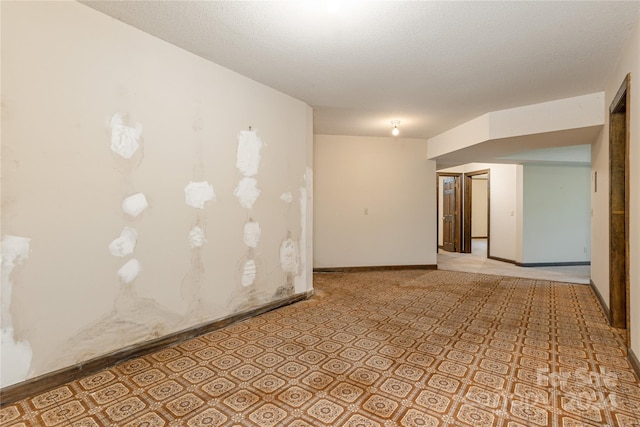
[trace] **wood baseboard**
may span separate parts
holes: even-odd
[[[514,260],[511,260],[503,258],[492,256],[487,256],[488,259],[504,262],[512,264],[516,264],[518,263]]]
[[[632,367],[635,372],[637,377],[640,379],[640,361],[632,349],[629,348],[627,352],[627,358]]]
[[[603,298],[599,290],[596,286],[592,279],[591,281],[590,279],[590,286],[594,293],[599,303],[601,308],[607,319],[609,323],[610,326],[611,324],[611,316],[610,311]]]
[[[156,339],[133,345],[98,357],[85,362],[80,363],[0,389],[0,407],[10,404],[22,399],[42,393],[83,377],[90,375],[128,360],[146,355],[222,328],[246,319],[298,302],[308,299],[313,295],[313,290],[295,295],[275,301],[260,307],[232,315],[225,318],[203,324]]]
[[[343,273],[362,272],[385,271],[410,270],[437,270],[437,264],[430,264],[428,265],[405,265],[383,266],[372,266],[350,267],[339,267],[317,268],[312,269],[316,273]]]
[[[551,267],[574,266],[586,266],[591,265],[590,261],[586,261],[582,262],[560,262],[538,263],[523,263],[515,262],[516,265],[522,267]]]

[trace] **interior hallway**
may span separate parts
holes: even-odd
[[[487,258],[487,239],[472,239],[472,253],[468,254],[449,252],[440,249],[438,254],[437,269],[452,271],[458,271],[535,279],[584,284],[589,284],[590,278],[590,266],[530,267],[520,267],[513,264]]]
[[[5,426],[322,426],[494,426],[513,427],[536,426],[638,426],[640,419],[640,385],[625,357],[620,333],[609,327],[589,286],[500,276],[437,270],[322,274],[314,275],[316,295],[309,300],[281,308],[147,356],[136,359],[0,409],[0,425]]]

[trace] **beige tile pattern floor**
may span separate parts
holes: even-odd
[[[514,264],[487,258],[487,239],[472,239],[472,253],[458,253],[439,250],[437,261],[438,269],[452,271],[458,271],[496,275],[537,279],[542,279],[562,282],[590,284],[590,265],[556,266],[532,267],[521,267]]]
[[[640,384],[625,358],[620,333],[608,325],[589,286],[449,271],[403,271],[370,273],[318,274],[314,279],[317,294],[312,299],[279,309],[159,352],[127,362],[48,392],[0,409],[1,426],[363,426],[566,426],[640,426]]]

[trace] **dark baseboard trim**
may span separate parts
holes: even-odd
[[[591,281],[590,279],[590,286],[594,293],[599,303],[601,308],[607,319],[609,323],[610,326],[611,324],[611,316],[610,311],[605,302],[599,290],[596,286],[592,279]]]
[[[428,265],[404,265],[382,266],[373,266],[351,267],[340,267],[318,268],[313,269],[314,273],[343,273],[362,272],[385,271],[410,270],[437,270],[437,264],[430,264]]]
[[[582,262],[560,262],[538,263],[523,263],[515,262],[516,265],[520,267],[551,267],[574,266],[586,266],[591,265],[590,261],[586,261]]]
[[[627,358],[632,367],[635,372],[637,377],[640,379],[640,361],[633,351],[633,350],[629,348],[627,352]]]
[[[488,239],[488,236],[472,236],[471,239]]]
[[[200,325],[164,336],[160,338],[129,346],[111,353],[49,373],[0,389],[0,407],[10,404],[28,397],[34,396],[78,379],[98,372],[134,358],[140,357],[167,347],[176,345],[188,340],[278,308],[308,299],[313,295],[313,290],[295,295],[272,302],[263,306]]]
[[[516,261],[503,258],[492,256],[487,256],[488,259],[504,262],[517,265],[517,263]]]

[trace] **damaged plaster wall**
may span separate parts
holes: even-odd
[[[208,322],[291,295],[311,290],[312,171],[312,111],[306,104],[155,38],[75,2],[2,2],[2,288],[2,383],[4,387],[132,345]]]

